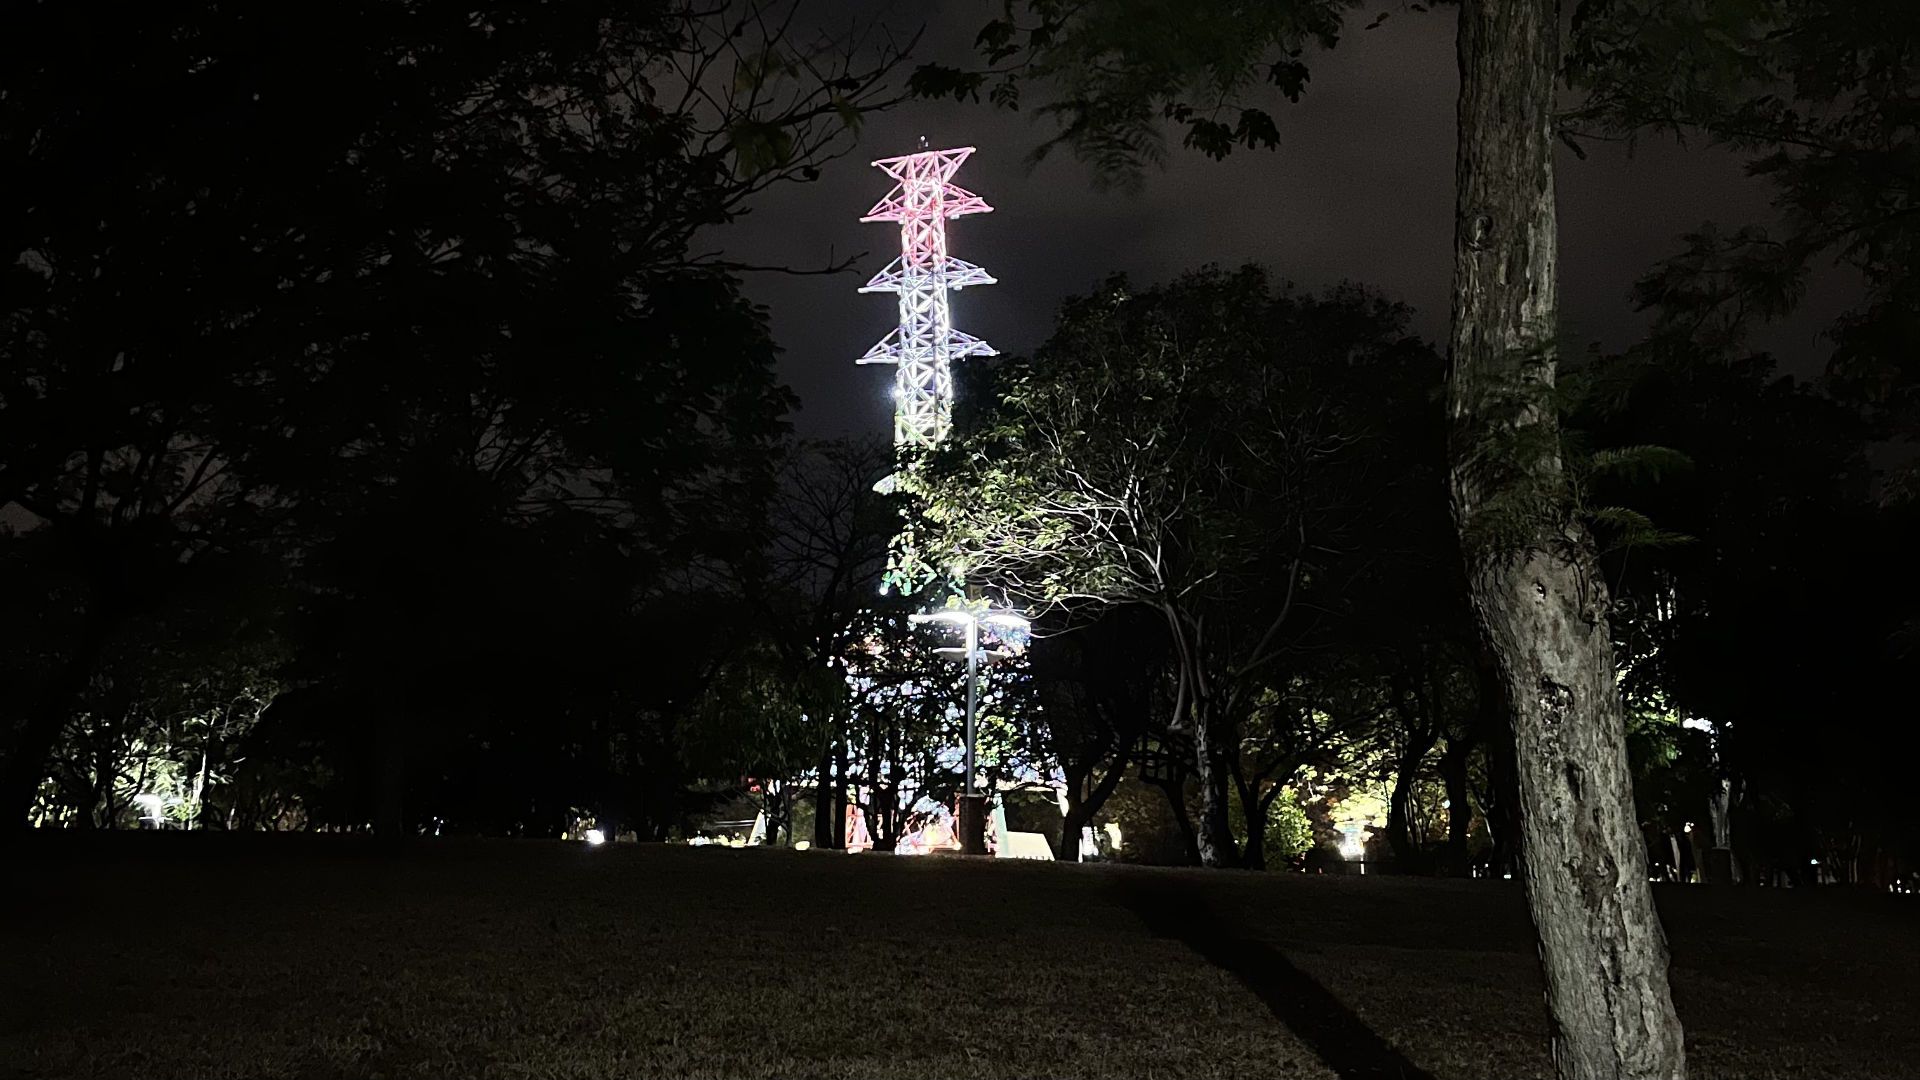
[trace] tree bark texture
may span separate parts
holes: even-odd
[[[1207,715],[1206,709],[1195,709],[1196,772],[1200,783],[1202,807],[1196,838],[1201,865],[1213,868],[1237,868],[1240,864],[1239,851],[1232,832],[1229,810],[1230,786],[1230,766],[1218,730],[1217,718]]]
[[[1451,480],[1472,595],[1513,707],[1527,896],[1540,941],[1557,1074],[1563,1080],[1677,1080],[1685,1075],[1681,1028],[1670,1000],[1667,945],[1652,902],[1633,806],[1607,613],[1608,597],[1587,536],[1567,501],[1552,393],[1557,315],[1553,132],[1559,27],[1556,0],[1464,0],[1460,16],[1456,246],[1449,406],[1453,430]]]
[[[1239,866],[1239,853],[1232,832],[1228,807],[1232,769],[1225,731],[1226,723],[1204,659],[1206,653],[1204,620],[1190,619],[1169,599],[1159,605],[1173,640],[1178,685],[1170,727],[1189,736],[1193,741],[1195,772],[1200,787],[1201,811],[1195,841],[1200,864],[1212,868],[1231,868]]]

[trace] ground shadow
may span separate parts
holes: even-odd
[[[1119,890],[1122,903],[1137,914],[1155,936],[1179,940],[1210,963],[1232,975],[1258,997],[1279,1020],[1343,1080],[1436,1080],[1430,1073],[1414,1065],[1313,978],[1298,968],[1276,947],[1253,938],[1210,909],[1200,891],[1179,879],[1143,880],[1130,874]]]

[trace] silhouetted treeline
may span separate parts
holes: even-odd
[[[0,290],[0,812],[14,824],[560,835],[586,827],[662,840],[708,817],[764,813],[773,840],[845,845],[852,806],[877,847],[897,844],[955,791],[957,674],[904,614],[938,599],[876,594],[903,513],[937,509],[920,539],[993,569],[975,599],[1013,597],[1046,610],[1030,651],[989,674],[981,721],[983,770],[992,784],[1045,775],[1069,788],[1055,848],[1072,858],[1081,826],[1122,822],[1144,856],[1256,867],[1327,861],[1355,820],[1370,822],[1365,857],[1420,872],[1517,865],[1511,707],[1474,616],[1449,503],[1444,358],[1407,331],[1408,311],[1358,285],[1302,294],[1257,268],[1200,271],[1157,286],[1114,280],[1068,305],[1037,355],[966,372],[952,451],[888,495],[873,486],[897,466],[887,446],[791,442],[764,315],[742,300],[734,270],[692,247],[768,184],[810,179],[884,97],[896,55],[782,41],[777,27],[678,2],[451,5],[418,0],[323,9],[142,8],[111,21],[41,4],[0,15],[0,248],[8,257]],[[1746,344],[1756,320],[1792,306],[1794,276],[1853,216],[1884,252],[1911,240],[1914,219],[1870,216],[1856,195],[1886,163],[1831,131],[1827,171],[1781,164],[1806,235],[1782,255],[1763,237],[1703,232],[1640,285],[1655,327],[1625,354],[1562,359],[1554,400],[1568,515],[1601,549],[1642,825],[1656,862],[1711,876],[1882,881],[1912,869],[1920,827],[1907,788],[1905,698],[1920,652],[1914,487],[1911,262],[1859,255],[1872,298],[1808,358],[1764,356]]]

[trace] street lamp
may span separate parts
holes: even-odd
[[[937,612],[909,615],[909,622],[916,625],[932,622],[942,622],[962,626],[966,632],[964,650],[937,649],[938,656],[963,652],[967,663],[967,690],[965,720],[964,784],[959,803],[959,828],[962,850],[965,854],[986,855],[984,832],[984,795],[975,791],[975,756],[978,664],[981,654],[979,647],[979,631],[982,624],[1025,632],[1031,629],[1030,621],[1011,613],[984,614],[964,609],[948,609]]]

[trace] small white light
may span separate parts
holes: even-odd
[[[793,846],[796,851],[804,851],[809,850],[811,845],[809,841],[802,840],[796,842]]]
[[[598,829],[588,829],[583,835],[584,840],[590,845],[600,845],[604,843],[606,838],[602,830]]]
[[[1811,858],[1809,861],[1809,865],[1814,866],[1819,866],[1821,861],[1817,858]]]

